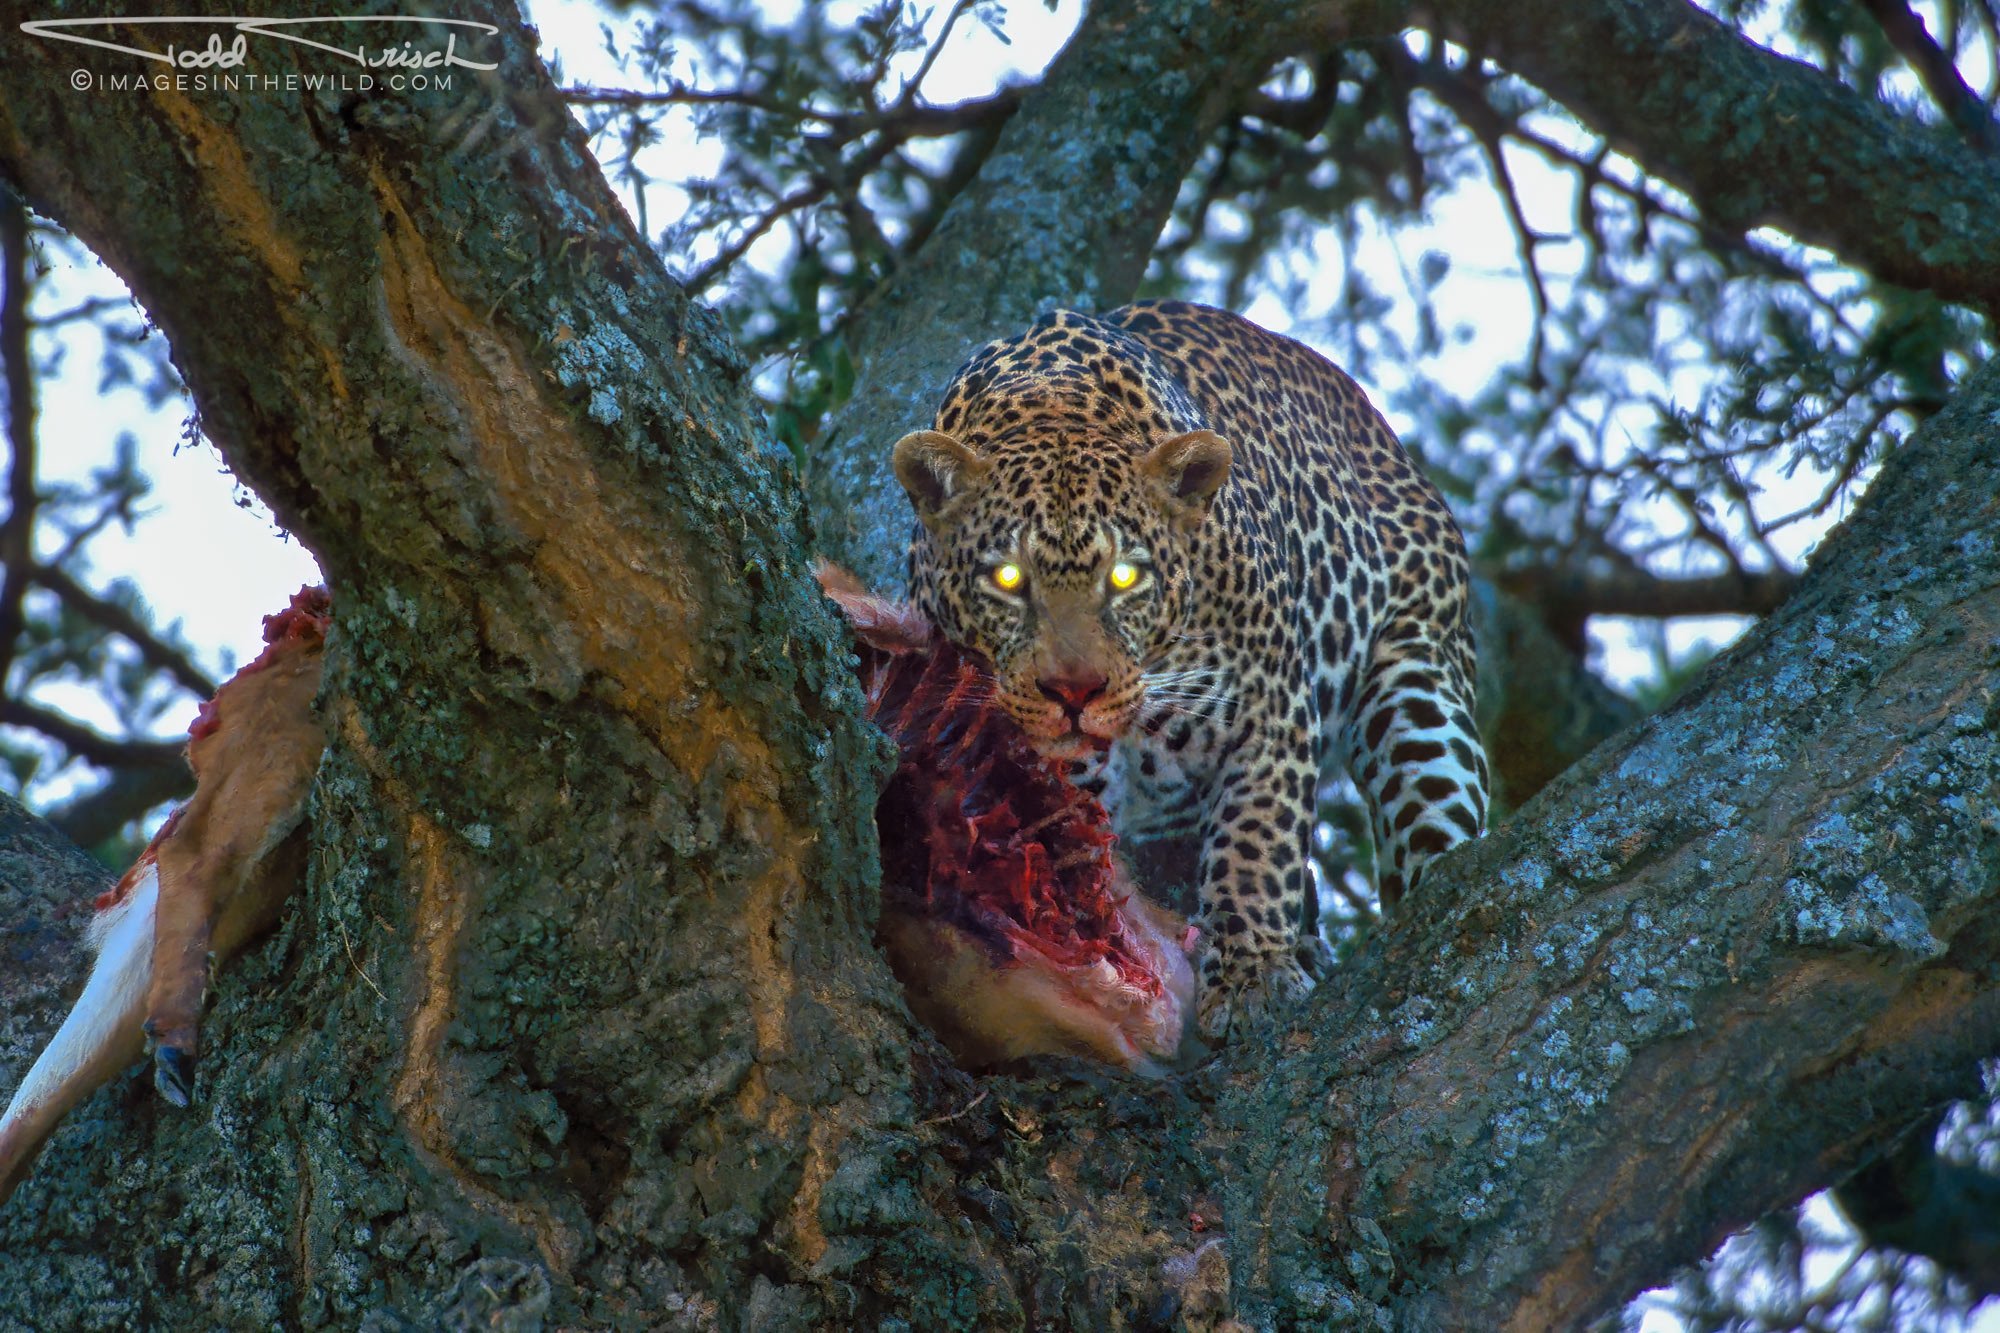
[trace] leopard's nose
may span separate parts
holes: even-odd
[[[1101,672],[1082,671],[1041,677],[1037,682],[1038,688],[1043,695],[1062,706],[1069,715],[1076,716],[1104,693],[1108,683],[1107,677]]]

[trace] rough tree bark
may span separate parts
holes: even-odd
[[[222,984],[193,1114],[167,1113],[134,1078],[81,1112],[0,1219],[0,1326],[718,1326],[1211,1325],[1228,1306],[1257,1326],[1553,1327],[1605,1310],[1739,1223],[1837,1177],[1938,1099],[1971,1092],[2000,1007],[2000,543],[1999,372],[1983,371],[1897,456],[1790,600],[1678,705],[1556,784],[1508,827],[1445,864],[1429,893],[1279,1032],[1160,1086],[1095,1075],[969,1078],[941,1064],[871,949],[875,745],[857,722],[837,630],[805,580],[799,496],[758,440],[738,363],[712,318],[675,291],[617,209],[513,17],[474,55],[502,68],[433,96],[273,90],[232,99],[165,88],[116,100],[75,94],[68,74],[134,63],[12,37],[0,79],[0,171],[119,270],[166,332],[211,436],[328,568],[340,608],[311,876],[278,932]],[[16,920],[8,948],[53,978],[66,946],[45,905]],[[10,1039],[46,1032],[49,985],[10,987]],[[324,53],[259,46],[258,73],[326,73]],[[1188,22],[1197,5],[1131,6],[1130,23]]]

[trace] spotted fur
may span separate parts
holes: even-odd
[[[1342,763],[1370,804],[1383,905],[1394,906],[1437,854],[1483,829],[1488,771],[1473,719],[1473,652],[1465,621],[1468,569],[1461,535],[1443,502],[1351,379],[1314,351],[1223,311],[1180,302],[1142,302],[1100,316],[1054,311],[1018,337],[985,346],[957,373],[933,424],[897,443],[894,466],[921,519],[910,551],[913,596],[946,635],[993,660],[1001,702],[1046,754],[1065,759],[1077,784],[1100,793],[1128,838],[1195,829],[1201,834],[1202,1028],[1211,1037],[1311,988],[1300,932],[1310,901],[1309,839],[1319,774]]]

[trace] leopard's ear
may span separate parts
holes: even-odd
[[[1153,447],[1142,460],[1142,472],[1158,485],[1168,514],[1188,526],[1197,526],[1207,514],[1214,497],[1228,479],[1233,453],[1230,443],[1209,430],[1196,430],[1168,439]]]
[[[931,531],[938,531],[948,521],[955,503],[985,475],[990,465],[953,436],[932,430],[919,430],[903,437],[893,448],[893,467],[919,518]]]

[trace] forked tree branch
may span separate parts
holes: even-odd
[[[1992,315],[2000,307],[2000,175],[1991,156],[1928,129],[1811,67],[1759,47],[1686,0],[1423,0],[1408,11],[1447,37],[1535,83],[1645,169],[1689,192],[1709,220],[1739,234],[1768,224],[1830,251],[1880,279],[1976,306]]]
[[[1989,155],[2000,151],[2000,122],[1996,122],[1992,108],[1971,88],[1948,52],[1933,38],[1921,16],[1904,0],[1862,0],[1888,40],[1919,77],[1934,103],[1971,146]]]

